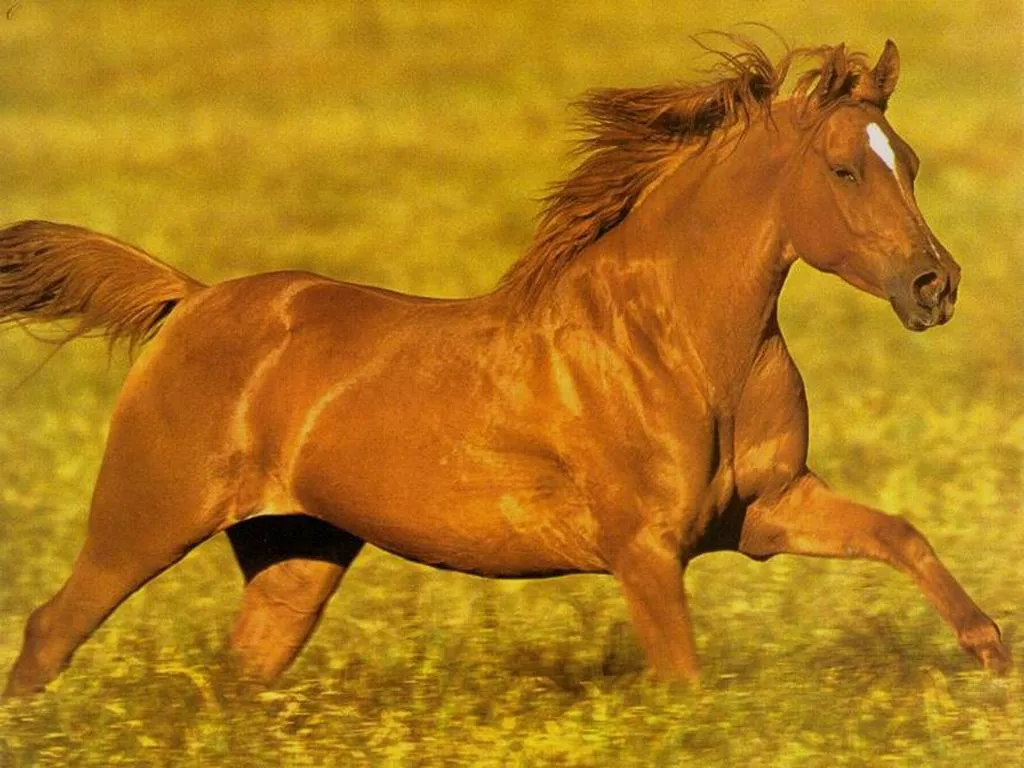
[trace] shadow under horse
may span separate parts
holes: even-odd
[[[907,329],[921,330],[947,322],[953,313],[961,270],[927,226],[912,192],[919,160],[883,115],[898,76],[898,53],[890,41],[876,64],[842,46],[788,52],[774,63],[756,45],[739,39],[707,83],[592,91],[581,103],[589,129],[579,165],[548,199],[533,244],[492,293],[464,300],[430,300],[299,272],[264,273],[207,287],[134,247],[79,227],[34,221],[0,230],[0,317],[23,325],[71,318],[67,339],[93,331],[145,347],[128,375],[114,412],[82,550],[64,587],[28,619],[23,648],[9,676],[7,696],[39,691],[68,664],[74,651],[124,599],[217,532],[227,531],[246,579],[243,606],[229,643],[245,677],[270,682],[295,658],[364,541],[419,563],[491,577],[537,577],[580,572],[613,574],[620,584],[649,665],[660,678],[697,679],[698,667],[682,577],[689,561],[702,553],[731,549],[760,560],[782,553],[880,560],[907,574],[951,627],[962,647],[996,671],[1011,665],[996,624],[979,609],[911,523],[838,496],[807,467],[808,419],[803,384],[777,324],[777,300],[790,267],[798,259],[888,301]],[[812,62],[783,97],[787,73],[798,58]]]

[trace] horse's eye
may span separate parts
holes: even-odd
[[[843,166],[836,166],[838,167],[833,167],[832,172],[835,176],[845,182],[855,183],[858,180],[856,175],[850,168]]]

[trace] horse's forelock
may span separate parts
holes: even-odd
[[[793,51],[791,55],[806,58],[817,58],[820,64],[804,72],[797,81],[794,91],[794,97],[803,101],[805,110],[824,111],[845,101],[870,103],[885,110],[889,94],[884,92],[883,85],[874,77],[869,58],[863,53],[849,51],[844,44]]]

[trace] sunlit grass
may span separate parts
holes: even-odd
[[[131,765],[326,765],[633,766],[660,765],[1013,765],[1024,749],[1024,687],[1019,671],[1000,681],[978,671],[910,583],[879,565],[780,558],[761,566],[731,554],[700,559],[687,575],[705,681],[699,692],[649,684],[615,582],[595,576],[506,584],[432,571],[371,550],[357,562],[313,641],[278,689],[251,700],[237,694],[222,670],[222,644],[240,598],[240,579],[225,542],[217,539],[128,601],[80,652],[69,670],[45,695],[0,708],[0,766]],[[23,0],[0,29],[0,221],[40,217],[84,224],[136,242],[208,282],[260,270],[298,267],[409,291],[454,296],[485,291],[527,244],[539,194],[567,167],[569,100],[588,87],[679,80],[706,63],[686,36],[750,18],[750,3],[689,4],[683,9],[639,3],[420,3],[120,2]],[[755,14],[799,45],[844,41],[877,54],[887,36],[899,43],[904,67],[889,116],[924,160],[917,196],[935,231],[966,268],[957,317],[948,327],[917,336],[904,331],[886,306],[831,278],[797,268],[783,298],[783,325],[809,386],[813,463],[834,485],[865,501],[911,516],[1022,656],[1019,557],[1024,550],[1024,297],[1018,285],[1023,211],[1021,8],[1017,2],[806,4],[759,4]],[[26,613],[58,589],[82,541],[88,500],[125,362],[93,342],[69,346],[33,376],[52,349],[11,331],[0,339],[0,670],[14,662]]]

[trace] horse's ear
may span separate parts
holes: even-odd
[[[845,44],[841,43],[831,51],[818,74],[817,80],[812,97],[819,105],[823,105],[836,98],[843,88],[847,75],[847,61]]]
[[[888,100],[895,88],[899,74],[899,55],[897,47],[891,40],[887,40],[884,50],[874,68],[860,76],[853,90],[853,98],[873,104],[883,110],[887,107]]]
[[[899,75],[900,59],[897,47],[892,40],[887,40],[883,51],[871,74],[872,78],[878,87],[884,99],[888,99],[895,89]]]

